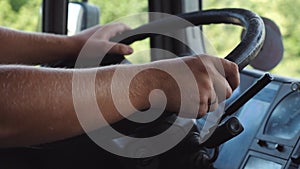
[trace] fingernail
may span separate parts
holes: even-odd
[[[127,52],[128,54],[132,54],[133,53],[133,49],[130,47],[128,47]]]

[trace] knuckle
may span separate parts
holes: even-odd
[[[121,22],[116,22],[112,24],[114,25],[112,26],[115,26],[119,28],[121,32],[122,31],[126,30],[131,28],[127,25]]]
[[[192,56],[188,56],[181,58],[184,59],[182,60],[188,63],[195,63],[195,61],[198,61],[198,57]]]
[[[226,98],[229,98],[232,94],[233,90],[232,92],[232,89],[228,86],[226,90]]]
[[[204,76],[199,77],[204,79],[198,81],[199,89],[199,91],[203,90],[203,94],[204,92],[207,96],[213,89],[213,85],[211,80],[208,75],[206,76],[202,75]]]
[[[239,69],[238,65],[232,62],[231,63],[231,68],[232,72],[233,72],[237,74],[239,70]]]
[[[215,104],[211,104],[208,109],[208,112],[212,112],[216,110],[217,109],[219,104],[217,103],[213,103]]]
[[[198,113],[198,118],[200,118],[204,116],[205,116],[206,112],[207,114],[208,106],[206,101],[206,103],[202,102],[201,101]]]

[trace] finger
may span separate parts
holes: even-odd
[[[218,102],[219,104],[218,98],[215,92],[214,93],[214,90],[212,95],[208,100],[208,104],[207,102],[208,106],[207,112],[211,112],[215,111],[218,107]]]
[[[108,53],[116,54],[125,55],[129,55],[133,53],[133,49],[130,46],[118,43],[110,42],[106,42],[106,46],[108,50],[109,48]]]
[[[219,103],[218,105],[218,98],[214,90],[211,90],[211,94],[207,96],[205,95],[201,97],[200,95],[200,102],[198,117],[199,118],[203,117],[207,112],[211,112],[215,111],[218,107]]]
[[[227,80],[221,75],[214,75],[213,79],[215,92],[216,92],[216,97],[217,97],[219,102],[217,103],[219,103],[230,97],[232,93],[232,89],[229,84]]]
[[[102,27],[101,30],[103,31],[99,31],[99,35],[98,38],[99,38],[103,39],[108,40],[115,36],[124,32],[124,31],[131,30],[131,28],[126,25],[122,23],[111,23],[113,24],[108,24]],[[97,35],[95,36],[97,37]]]
[[[225,76],[232,90],[236,89],[238,87],[240,80],[239,73],[238,69],[239,71],[237,64],[234,63],[228,60],[224,59],[222,59],[222,62],[224,69]]]
[[[208,107],[208,98],[207,97],[203,97],[200,99],[200,103],[198,116],[197,118],[201,118],[201,117],[205,116],[205,115],[207,112],[209,108]]]

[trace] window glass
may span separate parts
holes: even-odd
[[[284,50],[284,54],[283,58],[279,64],[273,69],[269,71],[272,73],[291,77],[300,78],[300,48],[298,47],[300,42],[300,25],[298,24],[300,20],[299,9],[300,5],[300,1],[284,0],[277,0],[273,1],[263,0],[243,0],[239,1],[225,0],[220,1],[218,0],[203,0],[203,9],[222,8],[243,8],[248,9],[260,15],[261,16],[266,17],[272,20],[279,26],[283,39]],[[204,31],[205,34],[216,49],[218,55],[222,56],[226,56],[231,49],[240,41],[241,29],[235,26],[223,25],[217,25],[215,26],[205,26]]]
[[[104,0],[89,0],[89,3],[99,6],[101,13],[100,24],[105,24],[117,21],[122,22],[126,24],[132,28],[135,28],[148,22],[148,17],[144,12],[148,11],[148,0],[108,0],[110,1]],[[135,52],[131,55],[125,57],[132,63],[143,63],[150,62],[150,42],[148,37],[147,39],[133,43],[132,46]]]
[[[40,8],[42,1],[43,0],[1,0],[0,3],[0,26],[3,26],[19,30],[23,30],[33,32],[35,32],[39,30],[38,28],[39,26]]]

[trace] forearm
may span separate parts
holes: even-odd
[[[101,68],[97,69],[72,70],[39,68],[24,66],[12,66],[0,66],[0,105],[1,109],[0,116],[0,147],[15,146],[23,146],[51,142],[82,134],[83,130],[77,118],[74,105],[75,101],[88,105],[95,99],[93,95],[88,95],[89,89],[84,88],[84,86],[77,88],[73,88],[73,92],[78,92],[76,96],[81,96],[79,99],[73,100],[72,86],[73,74],[74,73],[83,75],[80,81],[84,83],[91,74],[96,73],[97,79],[95,89],[96,98],[100,110],[106,121],[111,124],[123,118],[114,106],[110,90],[111,79],[114,71],[114,67]],[[96,109],[91,107],[86,113],[85,119],[89,126],[85,126],[91,130],[105,126],[102,117],[99,121],[95,121],[94,115],[99,115],[96,117],[101,117]],[[134,112],[124,106],[123,110],[128,110],[125,114],[129,115]]]
[[[0,50],[0,64],[28,64],[30,65],[43,63],[47,63],[59,60],[71,58],[76,58],[82,45],[77,42],[70,40],[70,37],[50,34],[32,33],[23,32],[0,27],[0,37],[1,41]]]
[[[238,68],[236,64],[219,58],[206,56],[196,57],[188,57],[176,59],[160,61],[142,65],[122,65],[99,68],[87,69],[57,69],[41,68],[26,66],[0,66],[0,147],[33,145],[62,139],[78,135],[84,132],[77,117],[78,114],[86,132],[87,131],[93,130],[118,121],[125,117],[129,116],[137,110],[145,110],[149,108],[162,108],[165,96],[167,100],[166,111],[177,112],[181,109],[181,99],[188,99],[188,104],[183,115],[190,118],[201,117],[208,111],[213,111],[217,108],[218,102],[214,103],[214,107],[207,107],[213,100],[222,101],[230,96],[232,91],[237,87],[239,83]],[[177,79],[172,78],[172,74],[168,74],[168,72],[176,72],[176,76],[184,82],[180,89],[177,83]],[[183,61],[191,70],[192,74],[188,75],[182,69]],[[165,95],[163,98],[160,92],[156,92],[150,93],[155,89],[161,89]],[[226,68],[224,74],[217,69],[217,66]],[[193,113],[197,107],[198,113],[190,115],[190,107]],[[184,80],[187,75],[191,80]],[[138,72],[135,77],[129,76]],[[181,88],[185,95],[181,96]],[[207,67],[203,67],[204,60]],[[216,91],[221,91],[224,93],[216,93]],[[129,84],[124,82],[129,80]],[[213,85],[218,83],[218,87]],[[122,115],[118,112],[122,110]],[[149,99],[152,101],[150,106]],[[210,77],[207,72],[211,73]]]

